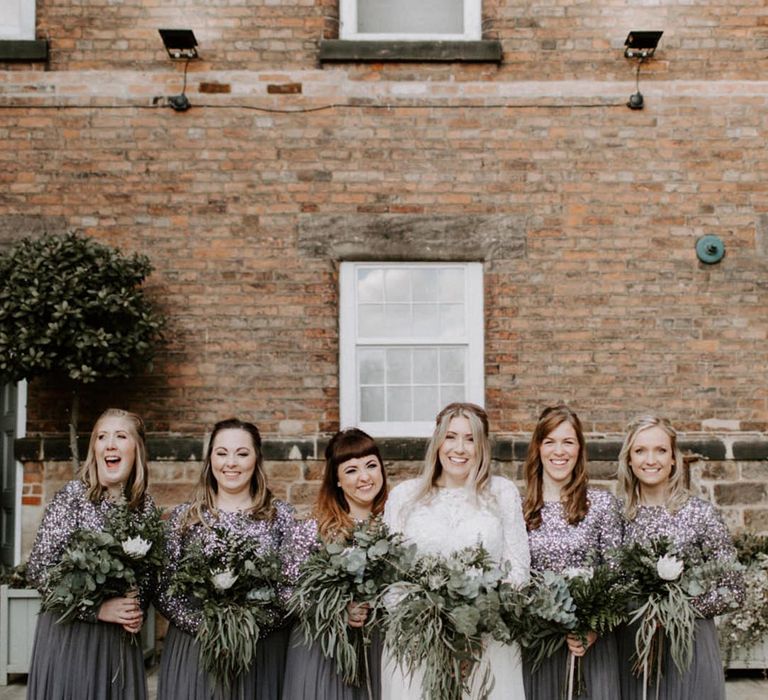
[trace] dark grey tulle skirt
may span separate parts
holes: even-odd
[[[692,663],[684,674],[680,674],[670,656],[668,643],[665,646],[659,690],[659,700],[725,700],[725,679],[715,624],[712,619],[697,619],[695,629],[695,637]],[[643,700],[643,679],[635,677],[631,669],[631,658],[635,648],[635,637],[637,625],[622,627],[617,636],[620,664],[622,700]],[[647,698],[656,700],[656,678],[654,674],[649,684]]]
[[[81,622],[57,624],[55,614],[42,612],[38,619],[27,687],[27,699],[32,700],[147,700],[147,688],[142,649],[139,640],[133,641],[120,625],[100,622],[91,623]]]
[[[164,642],[158,680],[158,700],[280,700],[282,690],[289,633],[289,628],[285,627],[273,632],[258,642],[254,661],[250,669],[237,678],[229,687],[218,686],[199,664],[199,646],[194,637],[181,631],[171,623]]]
[[[611,633],[599,639],[590,647],[585,656],[581,657],[581,675],[583,683],[580,688],[574,683],[574,698],[594,700],[618,700],[620,696],[620,684],[617,646],[615,634]],[[565,646],[542,663],[535,673],[531,673],[530,663],[523,662],[523,677],[526,700],[556,700],[567,697],[569,653]]]
[[[290,639],[282,700],[369,700],[367,687],[358,688],[346,685],[335,671],[335,662],[326,658],[322,653],[318,644],[307,645],[297,625],[293,630]],[[367,652],[368,656],[371,684],[372,700],[381,700],[381,659],[382,645],[380,636],[374,632],[371,645]]]

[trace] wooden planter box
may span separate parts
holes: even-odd
[[[6,685],[9,673],[28,673],[34,640],[37,618],[40,607],[40,595],[35,589],[13,589],[4,584],[0,589],[0,685]]]
[[[34,589],[13,589],[4,584],[0,589],[0,686],[8,684],[8,674],[27,674],[29,670],[38,615],[40,608],[40,593]],[[141,632],[141,641],[145,659],[153,659],[155,652],[155,611],[151,606],[147,618]]]

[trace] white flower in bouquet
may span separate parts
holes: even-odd
[[[666,581],[675,581],[680,577],[684,568],[684,562],[671,555],[664,555],[658,559],[656,566],[657,572],[660,578]]]
[[[152,542],[139,536],[137,536],[125,540],[121,544],[122,548],[126,555],[135,558],[140,558],[144,557],[152,546]]]
[[[222,591],[229,590],[238,578],[238,576],[233,574],[231,570],[228,569],[223,571],[213,574],[211,578],[212,581],[217,590]]]
[[[594,573],[594,569],[591,567],[569,567],[563,570],[563,575],[568,579],[582,579],[586,581],[592,580]]]
[[[389,586],[383,596],[382,602],[386,610],[392,611],[409,595],[409,590],[407,586],[399,583],[394,583]]]

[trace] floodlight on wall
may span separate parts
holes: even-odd
[[[626,58],[638,60],[636,75],[636,92],[630,96],[627,106],[631,109],[636,110],[641,110],[644,106],[644,99],[642,94],[639,89],[639,81],[640,67],[643,62],[653,57],[659,41],[664,31],[630,31],[626,39],[624,55]]]
[[[167,51],[171,59],[186,59],[188,60],[198,58],[197,48],[197,42],[193,31],[188,29],[158,29]]]
[[[169,57],[174,60],[185,60],[183,85],[181,94],[167,97],[168,105],[176,111],[187,111],[191,105],[185,93],[189,61],[199,58],[196,39],[192,30],[186,29],[158,29]]]

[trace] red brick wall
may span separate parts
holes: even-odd
[[[167,340],[151,370],[137,380],[85,393],[83,426],[107,404],[118,402],[143,412],[153,432],[201,433],[215,420],[232,413],[252,417],[267,434],[311,435],[334,430],[338,421],[336,260],[308,255],[298,247],[300,217],[310,215],[504,215],[517,222],[524,235],[525,255],[485,261],[487,402],[496,431],[529,431],[541,406],[562,398],[574,403],[590,431],[620,431],[627,418],[643,408],[663,411],[683,430],[768,430],[766,285],[768,83],[762,79],[768,48],[768,7],[757,0],[724,3],[548,3],[486,2],[486,36],[503,41],[503,65],[393,64],[317,66],[317,41],[332,32],[335,2],[77,2],[38,0],[39,30],[52,41],[50,68],[0,72],[0,221],[14,221],[10,240],[44,218],[151,257],[156,267],[147,289],[169,317]],[[187,25],[196,31],[203,60],[190,65],[187,93],[194,107],[181,115],[152,102],[181,90],[182,66],[166,58],[156,28]],[[628,29],[665,29],[657,56],[640,74],[647,109],[634,113],[624,105],[634,86],[634,64],[623,58],[622,45]],[[35,381],[30,385],[29,433],[64,431],[68,397],[54,381]],[[705,232],[722,236],[728,251],[722,264],[706,268],[695,260],[694,241]],[[301,94],[269,95],[268,85],[301,84]]]

